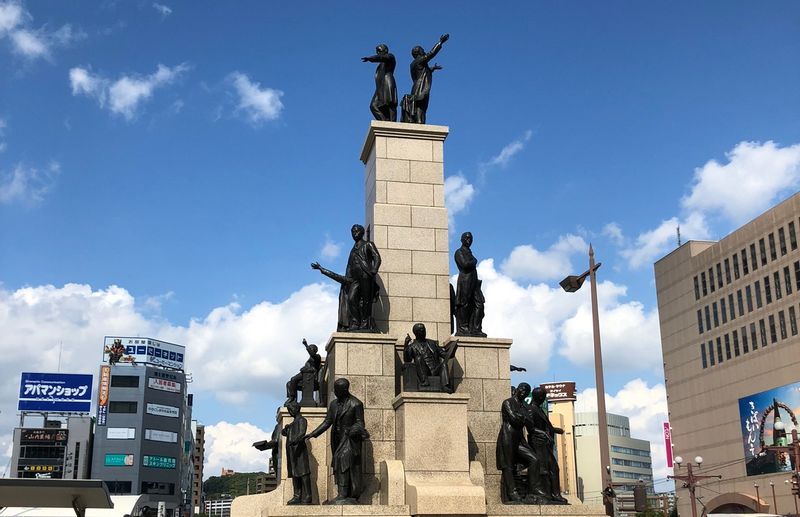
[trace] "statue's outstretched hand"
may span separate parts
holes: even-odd
[[[404,346],[408,346],[408,345],[412,340],[412,339],[408,333],[405,338],[404,345]]]
[[[362,57],[361,60],[363,62],[368,62],[369,60],[369,58],[367,57]]]
[[[450,37],[449,34],[443,34],[440,38],[440,42],[442,43],[446,42],[449,38]]]
[[[311,263],[311,268],[316,270],[320,270],[321,268],[320,264],[318,262],[315,262]]]

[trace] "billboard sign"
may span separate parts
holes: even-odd
[[[175,418],[179,417],[180,410],[177,407],[164,405],[151,403],[147,403],[146,408],[146,413],[153,415],[160,416]]]
[[[109,399],[110,379],[111,368],[107,364],[100,367],[100,376],[98,390],[97,421],[97,426],[105,426],[107,419]]]
[[[673,465],[673,455],[671,437],[671,430],[669,422],[663,422],[663,433],[665,442],[666,454],[667,467],[672,469]]]
[[[568,382],[561,382],[545,383],[540,385],[547,393],[547,401],[551,403],[565,401],[576,401],[576,384],[573,380]]]
[[[791,429],[800,429],[796,415],[800,413],[800,381],[744,397],[739,399],[739,409],[746,471],[749,476],[780,472],[790,472],[798,467],[791,464],[793,460],[788,453],[765,449],[770,446],[792,446]],[[775,425],[779,420],[785,429],[775,429]]]
[[[134,466],[134,454],[106,454],[104,460],[104,466]]]
[[[67,412],[86,413],[90,411],[92,392],[92,375],[88,374],[42,373],[22,372],[18,402],[18,411]]]
[[[168,392],[179,393],[181,392],[181,383],[174,381],[160,378],[150,377],[148,380],[148,387],[150,388]]]
[[[175,469],[177,464],[176,458],[172,457],[161,456],[145,455],[143,458],[143,466],[148,467],[154,468],[169,469]]]
[[[178,434],[174,432],[151,429],[145,429],[145,439],[149,440],[156,441],[171,443],[177,443]]]
[[[121,363],[151,364],[180,370],[184,369],[184,361],[185,347],[183,346],[150,338],[134,337],[106,336],[104,339],[103,362]]]
[[[68,437],[68,429],[49,429],[45,428],[37,429],[32,429],[21,429],[20,440],[21,445],[66,445]]]
[[[127,439],[135,439],[135,428],[115,428],[109,427],[107,429],[106,438],[110,440],[113,439],[118,439],[122,440]]]

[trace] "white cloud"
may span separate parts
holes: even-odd
[[[173,12],[171,8],[165,5],[157,3],[153,3],[152,6],[162,17],[162,18],[166,18],[168,16]]]
[[[268,471],[269,454],[258,450],[251,446],[253,442],[270,438],[273,429],[265,431],[249,423],[229,423],[225,421],[221,421],[215,424],[205,426],[205,436],[207,453],[205,457],[204,470],[204,476],[219,476],[223,468],[241,472]]]
[[[44,58],[49,59],[53,48],[67,46],[73,42],[86,38],[86,34],[80,30],[75,30],[70,24],[66,24],[54,31],[48,30],[46,26],[36,29],[29,27],[33,17],[17,2],[12,1],[0,3],[0,38],[8,36],[13,52],[28,59]]]
[[[661,223],[657,228],[641,233],[633,244],[623,250],[622,254],[633,268],[649,264],[677,246],[676,227],[680,226],[682,242],[692,239],[708,239],[710,235],[709,220],[718,219],[733,227],[737,227],[766,210],[785,196],[795,191],[800,184],[800,143],[782,148],[770,140],[763,143],[742,141],[726,154],[727,163],[722,164],[712,159],[703,166],[695,169],[691,191],[680,200],[683,217],[673,217]]]
[[[448,176],[445,180],[444,186],[445,204],[448,211],[448,217],[453,217],[467,208],[475,196],[476,191],[473,185],[469,183],[463,175],[460,174],[452,176]]]
[[[605,225],[602,230],[601,234],[607,237],[615,244],[619,246],[623,245],[626,241],[621,228],[616,222],[612,222]]]
[[[280,100],[283,95],[282,91],[270,88],[261,88],[260,83],[251,81],[247,75],[237,71],[232,73],[230,77],[238,98],[238,102],[237,111],[244,112],[251,123],[257,125],[263,122],[275,120],[279,118],[284,106]]]
[[[574,254],[583,253],[588,253],[588,246],[582,237],[574,235],[564,235],[546,251],[539,251],[530,245],[521,245],[514,248],[508,258],[504,260],[501,266],[503,273],[515,279],[540,280],[551,280],[560,279],[573,272],[573,267],[570,259]]]
[[[643,379],[637,378],[626,383],[615,395],[606,393],[606,408],[608,412],[628,417],[630,421],[631,437],[650,441],[654,480],[666,482],[666,476],[672,474],[672,470],[666,467],[666,455],[663,437],[663,422],[668,421],[668,412],[665,386],[661,383],[650,386]],[[575,406],[576,412],[595,412],[597,408],[596,400],[597,392],[595,388],[589,388],[579,392]]]
[[[56,162],[52,162],[45,168],[30,167],[20,163],[15,166],[12,172],[5,174],[0,173],[0,203],[10,204],[15,203],[31,205],[41,202],[54,184],[56,178],[60,172],[60,165]]]
[[[159,64],[155,72],[146,76],[123,76],[112,82],[98,74],[94,74],[87,68],[75,67],[70,70],[69,77],[73,95],[83,95],[95,98],[101,107],[107,107],[111,112],[122,116],[128,120],[132,120],[136,115],[140,105],[151,97],[157,88],[170,84],[176,80],[190,68],[186,63],[170,67]]]
[[[526,142],[530,140],[532,134],[532,130],[526,130],[523,136],[513,141],[504,147],[500,152],[500,153],[492,157],[489,161],[484,164],[486,166],[493,166],[506,167],[514,156],[524,149]]]
[[[325,241],[320,251],[321,258],[328,260],[334,260],[340,256],[342,246],[341,243],[336,242],[330,239],[328,235],[325,236]]]

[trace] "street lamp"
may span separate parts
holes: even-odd
[[[674,475],[668,476],[668,478],[680,480],[684,481],[684,487],[689,490],[691,503],[692,515],[693,517],[697,517],[695,489],[697,482],[702,479],[714,478],[721,479],[722,476],[718,475],[695,475],[692,468],[693,466],[691,462],[686,464],[687,470],[687,475]],[[680,468],[684,461],[681,456],[676,456],[673,461]],[[699,467],[703,462],[703,458],[699,455],[694,458],[695,464]]]
[[[589,258],[589,270],[578,276],[570,275],[560,282],[561,287],[568,293],[576,292],[581,287],[587,276],[590,278],[593,327],[594,354],[597,400],[601,477],[601,481],[604,491],[612,486],[610,472],[610,451],[608,437],[608,429],[606,409],[601,346],[597,294],[596,270],[600,267],[601,263],[595,264],[593,248],[590,243],[588,252]],[[607,515],[613,515],[613,505],[606,504]]]

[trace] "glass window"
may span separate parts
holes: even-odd
[[[740,349],[739,345],[738,332],[737,330],[733,330],[732,333],[732,337],[734,352],[734,356],[737,357],[740,355]]]
[[[722,264],[718,263],[716,264],[717,284],[718,288],[723,288],[723,281],[721,265]]]
[[[757,257],[755,244],[751,244],[750,247],[750,254],[752,270],[755,271],[758,267],[758,257]],[[762,238],[762,242],[763,244],[763,240]]]
[[[774,315],[769,315],[768,318],[769,327],[770,331],[770,337],[771,343],[776,343],[777,341],[777,331],[775,323],[775,319]]]
[[[742,326],[741,331],[741,337],[742,341],[743,353],[746,354],[749,352],[748,341],[747,328]]]
[[[708,347],[709,361],[711,366],[715,366],[715,356],[714,352],[713,341],[709,340],[708,343]]]
[[[139,376],[118,375],[114,375],[111,377],[110,386],[113,387],[139,387]]]
[[[787,331],[786,324],[785,313],[782,309],[778,314],[779,327],[781,340],[785,340],[787,337]]]
[[[694,287],[695,299],[699,301],[700,296],[699,285],[698,277],[696,275],[693,280],[694,282]]]
[[[792,288],[791,275],[790,270],[788,266],[785,266],[783,272],[784,270],[784,283],[786,294],[789,295],[792,293]]]
[[[137,413],[138,403],[135,401],[109,401],[109,413]]]
[[[730,262],[728,258],[724,259],[725,280],[727,284],[731,284],[731,277]]]
[[[724,297],[720,299],[720,307],[722,323],[724,324],[727,323],[727,319],[726,302]]]
[[[717,302],[713,302],[712,305],[712,310],[714,325],[715,328],[719,326],[718,309]]]
[[[698,328],[699,334],[702,334],[704,331],[703,327],[703,323],[702,312],[698,308],[697,312],[697,316]]]
[[[788,310],[791,335],[796,337],[797,333],[797,323],[795,310],[794,306],[790,306]]]
[[[132,482],[130,481],[111,481],[105,480],[109,493],[114,494],[131,494]]]
[[[737,301],[739,316],[743,316],[744,312],[744,308],[742,290],[740,289],[738,290],[737,291]]]
[[[709,290],[712,294],[715,291],[716,287],[714,278],[713,267],[708,269],[709,289]]]
[[[733,293],[732,293],[728,295],[728,304],[729,308],[730,318],[731,321],[735,319],[736,318],[734,302]]]
[[[745,249],[742,249],[741,252],[742,265],[743,269],[743,274],[746,275],[749,273],[748,266],[748,258]]]
[[[779,242],[779,246],[781,255],[782,256],[786,255],[787,251],[786,241],[785,236],[785,232],[783,228],[782,227],[778,229]]]
[[[738,254],[734,253],[732,257],[733,265],[733,269],[734,279],[738,280],[740,277]]]
[[[729,334],[726,333],[724,336],[725,349],[726,359],[729,360],[732,358],[731,353],[731,347]]]
[[[706,275],[703,271],[700,276],[701,278],[702,295],[705,296],[708,294],[707,289]]]
[[[776,300],[780,300],[782,297],[781,289],[780,274],[777,270],[773,276],[774,283],[775,295]]]
[[[174,495],[175,485],[174,483],[155,482],[151,482],[143,481],[141,484],[141,494],[149,494],[170,495]]]
[[[716,341],[718,363],[721,364],[723,360],[723,353],[722,349],[721,338],[717,336]]]
[[[800,261],[795,261],[794,264],[795,282],[796,290],[800,291]]]
[[[769,276],[765,276],[763,280],[764,280],[764,287],[766,302],[768,304],[772,302],[771,288],[770,284],[770,280]]]
[[[770,259],[774,261],[775,260],[777,259],[777,255],[775,241],[774,233],[769,233],[768,236],[769,247],[770,255]]]
[[[709,330],[711,329],[710,311],[708,306],[707,304],[704,308],[705,313],[706,329]]]
[[[760,283],[757,279],[754,284],[755,289],[756,307],[760,309],[763,305],[762,301],[762,297]]]
[[[755,323],[751,323],[750,326],[751,348],[754,350],[758,349],[758,345],[756,327]]]
[[[764,238],[760,238],[762,239],[759,239],[759,254],[761,261],[761,266],[765,266],[767,264],[767,260],[766,247]]]
[[[747,305],[748,312],[752,312],[753,308],[751,286],[747,285],[745,288],[746,297]]]
[[[796,250],[797,248],[797,241],[794,222],[789,222],[788,225],[790,245],[791,250]]]
[[[701,352],[702,368],[704,369],[708,367],[707,360],[706,352],[705,343],[701,343],[700,348],[701,348]]]
[[[761,347],[763,348],[767,346],[767,340],[766,327],[764,319],[763,318],[759,320],[759,327],[761,339]]]

